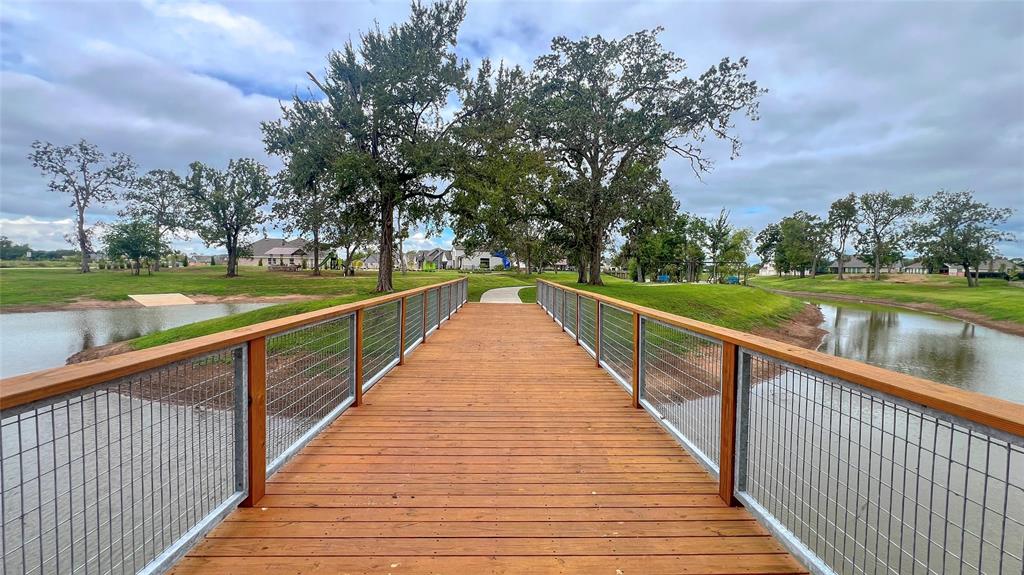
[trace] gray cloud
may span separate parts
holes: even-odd
[[[472,3],[460,37],[459,53],[475,61],[485,56],[526,66],[546,50],[553,36],[595,34],[617,37],[642,28],[664,27],[663,43],[687,60],[694,76],[724,56],[750,58],[750,75],[771,90],[762,102],[760,122],[737,121],[737,130],[744,142],[741,158],[731,162],[723,146],[709,145],[717,167],[699,183],[682,160],[667,159],[663,168],[685,208],[707,216],[730,207],[737,223],[757,229],[797,209],[824,211],[831,200],[847,193],[881,189],[925,195],[940,189],[974,189],[983,200],[1019,209],[1010,225],[1021,240],[1003,247],[1009,255],[1024,255],[1024,32],[1024,5],[1017,3],[561,3]],[[163,167],[182,169],[193,159],[221,165],[230,157],[253,156],[269,162],[262,150],[258,122],[276,117],[278,100],[305,86],[304,72],[322,70],[325,55],[377,21],[383,26],[406,16],[406,3],[271,2],[166,4],[148,1],[136,4],[6,3],[0,19],[0,225],[6,234],[47,242],[35,226],[67,218],[66,200],[45,193],[44,182],[24,159],[33,138],[67,143],[85,137],[106,149],[130,152],[144,169]],[[97,209],[96,218],[107,218],[112,210]]]

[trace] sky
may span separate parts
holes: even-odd
[[[760,121],[737,120],[735,130],[744,143],[739,157],[731,161],[726,146],[708,146],[715,169],[698,181],[684,160],[668,157],[661,168],[684,209],[707,217],[729,208],[733,223],[756,231],[799,209],[824,214],[832,200],[850,193],[883,190],[923,197],[941,189],[974,191],[980,200],[1017,210],[1007,228],[1019,238],[999,246],[1005,256],[1024,256],[1024,2],[860,2],[856,3],[740,2],[471,2],[456,51],[475,65],[484,57],[526,67],[549,49],[552,37],[606,36],[610,38],[660,26],[663,45],[688,61],[687,75],[696,76],[723,57],[750,59],[748,75],[769,91],[760,101]],[[144,171],[163,167],[183,173],[193,160],[224,168],[230,158],[253,156],[277,171],[281,163],[264,152],[259,122],[279,118],[281,101],[308,86],[306,71],[322,74],[327,54],[378,22],[383,26],[407,18],[407,2],[57,2],[3,2],[0,6],[0,233],[37,249],[67,248],[63,236],[74,228],[67,198],[46,190],[46,181],[26,158],[33,139],[68,145],[84,137],[104,150],[129,153]],[[415,233],[405,248],[449,247],[453,235],[447,230],[438,237]],[[173,245],[188,252],[213,253],[223,251],[184,237]],[[89,222],[114,220],[117,205],[92,207]]]

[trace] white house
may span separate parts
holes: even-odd
[[[453,264],[453,268],[463,270],[492,269],[499,265],[504,265],[503,260],[500,256],[490,252],[480,251],[468,252],[461,246],[454,243],[451,251]]]
[[[288,240],[281,238],[265,238],[253,242],[249,247],[250,256],[239,258],[239,265],[259,266],[276,265],[303,265],[312,266],[313,254],[312,248],[306,240],[299,238]],[[321,250],[320,259],[325,260],[328,256],[328,250]]]
[[[922,260],[916,260],[902,266],[900,272],[906,274],[928,274],[928,268]]]

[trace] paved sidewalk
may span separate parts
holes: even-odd
[[[480,303],[522,304],[519,297],[518,292],[528,286],[515,286],[511,287],[496,288],[486,291],[481,296]]]

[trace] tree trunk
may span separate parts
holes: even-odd
[[[818,256],[816,254],[812,259],[812,265],[810,275],[811,279],[816,277],[816,273],[818,260]]]
[[[321,276],[319,261],[319,230],[314,228],[313,233],[313,266],[314,264],[313,273],[314,276]]]
[[[838,273],[837,280],[844,280],[843,272],[844,268],[844,255],[843,251],[839,251],[837,255],[837,265]]]
[[[876,243],[875,247],[873,275],[873,278],[876,282],[880,280],[881,253],[881,246]]]
[[[376,292],[389,292],[393,290],[392,276],[393,266],[394,218],[394,202],[390,198],[382,205],[380,217],[381,232],[379,244],[379,263],[378,278]]]
[[[526,249],[526,275],[532,275],[532,247],[527,242]]]
[[[578,278],[577,283],[582,284],[587,283],[587,273],[588,259],[584,250],[579,250],[577,254],[577,270]]]
[[[81,253],[81,258],[80,273],[90,273],[88,246],[88,240],[85,229],[84,213],[84,209],[79,209],[78,212],[77,226],[78,234],[78,241]]]
[[[233,239],[228,242],[227,249],[228,253],[227,268],[227,277],[236,277],[237,273],[237,255],[238,251],[236,239]]]
[[[590,259],[590,266],[588,282],[589,285],[603,285],[601,278],[601,269],[603,249],[603,234],[599,231],[595,231],[592,236]]]

